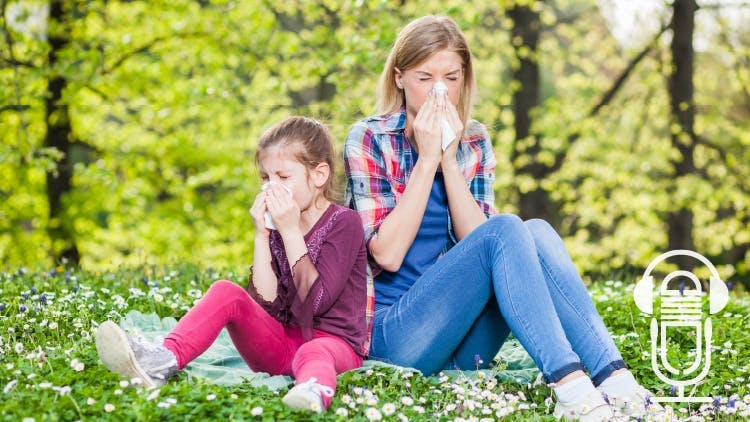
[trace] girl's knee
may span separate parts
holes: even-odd
[[[243,297],[247,296],[247,292],[241,287],[235,283],[228,280],[218,280],[211,285],[206,293],[206,296],[211,295],[218,295],[227,298],[231,298],[239,295]]]

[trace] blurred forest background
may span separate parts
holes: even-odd
[[[676,248],[692,249],[712,259],[724,278],[747,279],[750,269],[750,1],[480,0],[470,2],[421,0],[291,1],[255,0],[52,1],[2,0],[0,43],[0,269],[68,262],[92,269],[183,261],[216,266],[247,266],[252,258],[253,227],[247,211],[260,186],[253,158],[257,137],[270,125],[292,114],[312,115],[329,122],[340,148],[351,124],[374,112],[375,83],[398,31],[412,18],[428,13],[449,14],[466,33],[475,56],[479,97],[473,116],[487,125],[498,157],[496,203],[499,210],[548,219],[560,230],[578,267],[588,275],[604,275],[623,270],[642,271],[657,254]],[[343,165],[336,175],[343,183]]]

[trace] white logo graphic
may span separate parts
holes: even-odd
[[[652,316],[650,327],[652,368],[659,379],[666,383],[676,387],[677,397],[654,397],[656,402],[710,402],[714,400],[710,397],[685,397],[685,387],[697,384],[704,379],[710,369],[712,346],[712,324],[710,316],[702,314],[701,298],[703,294],[701,282],[693,272],[678,269],[668,274],[661,283],[659,290],[661,302],[660,322]],[[721,311],[729,301],[728,290],[712,263],[702,255],[689,250],[673,250],[660,255],[650,263],[642,278],[636,285],[633,293],[637,307],[645,313],[653,315],[654,281],[651,273],[658,264],[673,256],[687,256],[697,259],[710,270],[709,314],[713,315]],[[695,359],[691,364],[683,369],[675,368],[667,359],[668,338],[667,331],[676,328],[693,331],[696,340]],[[694,290],[681,288],[677,290],[668,289],[669,281],[686,277],[695,286]],[[667,373],[662,372],[657,356]],[[701,372],[695,372],[702,367]]]

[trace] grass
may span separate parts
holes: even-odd
[[[93,334],[98,323],[107,319],[118,320],[130,310],[180,318],[215,279],[226,278],[242,283],[244,273],[199,268],[183,265],[172,268],[148,267],[105,273],[72,270],[61,267],[31,271],[20,269],[0,273],[0,419],[7,420],[173,420],[195,419],[234,420],[374,420],[496,419],[503,416],[511,420],[554,420],[550,415],[554,404],[550,388],[540,381],[528,384],[503,383],[494,375],[502,366],[487,373],[468,372],[463,376],[426,378],[417,373],[389,368],[350,372],[340,376],[338,390],[330,409],[320,416],[286,409],[280,399],[284,392],[251,387],[248,383],[225,388],[200,379],[188,379],[184,374],[160,389],[133,388],[129,382],[106,370],[99,362],[93,342]],[[673,419],[743,420],[750,416],[750,311],[750,298],[747,293],[732,292],[729,305],[714,318],[714,349],[711,370],[694,395],[716,397],[715,403],[700,406],[674,405]],[[595,282],[589,290],[617,344],[636,377],[657,395],[669,395],[669,387],[655,378],[650,363],[649,318],[636,309],[632,300],[632,280]],[[674,333],[675,353],[690,353],[691,333]]]

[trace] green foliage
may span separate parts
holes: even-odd
[[[504,382],[496,375],[504,368],[500,362],[488,372],[465,372],[453,378],[443,375],[427,378],[409,370],[377,367],[347,372],[339,376],[337,391],[329,410],[321,416],[287,409],[280,400],[284,392],[252,387],[248,384],[224,387],[181,373],[164,387],[153,389],[137,388],[104,368],[97,356],[92,336],[98,324],[107,319],[118,320],[131,310],[180,318],[213,280],[221,278],[242,282],[244,271],[206,269],[196,266],[182,265],[174,267],[121,268],[113,272],[89,272],[60,267],[33,271],[21,269],[0,276],[0,419],[15,420],[31,417],[37,420],[183,420],[187,419],[256,420],[365,420],[378,414],[386,420],[398,420],[400,414],[412,420],[452,420],[456,418],[506,417],[510,420],[554,420],[550,413],[554,405],[550,389],[541,380],[528,384]],[[675,406],[674,414],[684,419],[693,414],[715,420],[737,420],[750,414],[750,337],[746,329],[749,323],[750,295],[734,292],[724,311],[714,317],[714,349],[711,370],[694,394],[718,397],[724,404],[716,408]],[[650,363],[649,317],[640,313],[632,302],[632,276],[620,281],[601,281],[589,290],[623,356],[639,381],[659,395],[668,395],[668,387],[655,378]],[[685,349],[693,348],[695,340],[689,336],[675,336],[672,340]],[[733,396],[734,406],[728,406]]]
[[[591,111],[642,46],[625,50],[611,35],[597,4],[593,0],[472,2],[468,4],[444,0],[393,2],[379,0],[294,2],[250,1],[109,1],[65,2],[63,20],[46,25],[37,15],[45,3],[18,0],[5,2],[0,41],[0,219],[0,265],[51,264],[61,241],[49,238],[47,229],[59,223],[71,228],[86,269],[182,261],[248,266],[252,251],[252,227],[247,211],[260,186],[253,163],[257,137],[266,127],[291,114],[310,114],[329,122],[340,149],[350,124],[373,112],[375,83],[398,31],[410,19],[428,13],[449,14],[464,29],[476,58],[478,99],[473,116],[488,125],[497,152],[496,206],[502,211],[517,212],[517,193],[543,187],[561,207],[561,229],[577,266],[588,275],[603,274],[622,268],[642,268],[668,245],[665,220],[674,207],[687,206],[693,211],[696,249],[720,265],[722,276],[744,278],[750,270],[749,107],[750,78],[746,68],[750,42],[747,28],[734,28],[722,13],[698,11],[721,27],[704,38],[712,47],[696,52],[696,128],[701,140],[694,158],[702,173],[675,181],[670,160],[681,159],[672,146],[666,78],[671,68],[667,42],[658,42],[627,78],[610,103],[592,118]],[[505,12],[515,4],[527,4],[539,12],[543,30],[535,57],[541,68],[541,106],[534,111],[532,133],[542,141],[537,159],[548,166],[560,152],[566,156],[561,169],[542,181],[514,175],[514,169],[530,160],[530,155],[509,162],[514,140],[511,73],[518,64],[511,37],[512,22]],[[68,152],[43,147],[48,82],[57,75],[67,82],[61,102],[68,105],[75,144]],[[45,177],[66,152],[73,165],[72,190],[64,196],[61,221],[50,221]],[[49,35],[65,33],[71,41],[59,51],[57,65],[49,66]],[[343,166],[339,165],[336,179],[343,181]]]

